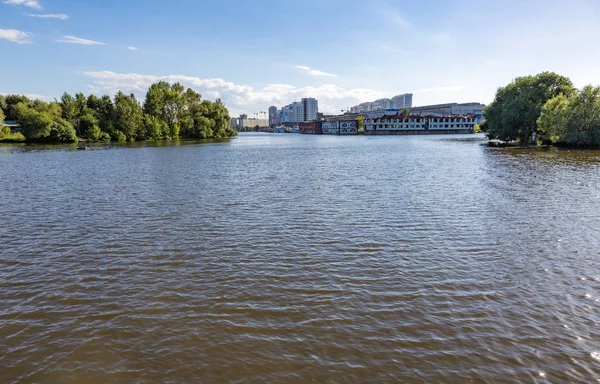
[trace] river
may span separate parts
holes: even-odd
[[[284,134],[242,134],[227,142],[93,147],[88,151],[77,151],[71,146],[0,146],[0,383],[9,383],[385,383],[587,383],[600,381],[600,151],[489,149],[478,136],[333,137]]]

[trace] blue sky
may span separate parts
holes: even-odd
[[[233,115],[265,111],[270,104],[280,106],[306,96],[319,98],[321,111],[332,113],[361,102],[408,92],[414,93],[414,104],[419,105],[447,102],[491,101],[497,88],[515,77],[550,70],[570,77],[577,86],[600,83],[600,1],[596,0],[437,0],[368,0],[254,0],[202,0],[0,0],[0,93],[22,93],[50,100],[61,95],[63,91],[108,94],[121,90],[142,96],[149,85],[158,80],[178,81],[197,90],[207,99],[222,98]]]

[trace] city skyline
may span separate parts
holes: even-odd
[[[600,32],[600,4],[593,0],[508,2],[492,4],[470,0],[406,2],[386,0],[363,1],[353,0],[309,1],[298,3],[264,0],[248,4],[240,2],[215,2],[183,0],[168,4],[157,0],[117,2],[73,2],[62,0],[0,0],[0,48],[7,59],[0,62],[1,94],[19,93],[48,100],[59,98],[64,91],[113,95],[118,90],[143,96],[150,84],[158,80],[177,81],[200,92],[205,99],[221,98],[233,116],[266,110],[271,105],[283,105],[305,97],[313,97],[319,100],[322,113],[335,113],[361,103],[394,96],[398,91],[414,94],[416,106],[451,102],[491,102],[498,87],[519,76],[551,71],[570,77],[578,87],[591,83],[600,85],[600,74],[595,70],[600,62],[600,52],[590,50]]]

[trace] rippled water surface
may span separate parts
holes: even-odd
[[[598,382],[600,372],[600,152],[491,149],[469,136],[356,137],[244,134],[230,142],[140,147],[95,147],[88,151],[76,151],[71,147],[0,146],[0,383],[307,383],[425,383]]]

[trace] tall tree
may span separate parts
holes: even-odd
[[[60,103],[62,110],[62,118],[69,121],[74,121],[77,117],[78,114],[76,101],[71,95],[66,92],[65,91],[61,97]]]
[[[115,96],[114,106],[115,104],[114,119],[115,127],[127,137],[127,140],[134,141],[138,136],[142,128],[143,130],[143,119],[142,108],[136,99],[134,94],[127,96],[121,92],[118,92]]]
[[[16,108],[19,103],[21,103],[27,106],[31,106],[31,100],[23,95],[7,95],[5,98],[6,107],[5,112],[7,120],[17,120],[17,112]]]
[[[513,141],[517,140],[523,143],[528,143],[533,133],[537,131],[537,121],[540,116],[542,108],[548,100],[561,94],[568,96],[575,92],[570,79],[551,72],[545,72],[535,76],[517,77],[513,82],[497,91],[495,99],[484,111],[488,136],[492,139],[497,139],[505,141]]]

